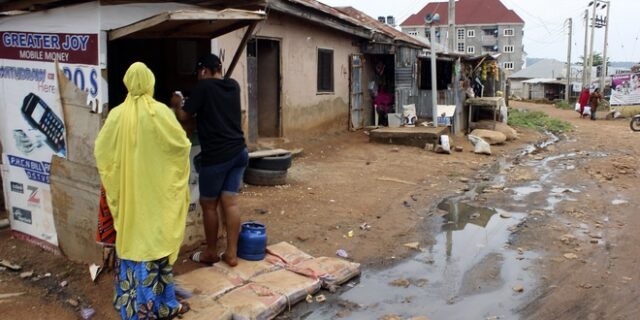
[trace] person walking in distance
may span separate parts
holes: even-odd
[[[249,159],[241,124],[240,87],[235,80],[222,77],[222,64],[217,55],[209,54],[199,60],[196,66],[198,81],[190,96],[185,102],[179,94],[174,94],[171,103],[179,120],[184,124],[195,117],[198,137],[201,145],[201,168],[199,174],[200,203],[203,209],[204,226],[207,243],[206,250],[196,252],[190,257],[193,261],[209,265],[222,260],[230,266],[237,266],[237,245],[240,229],[240,213],[237,196],[241,186],[242,178]],[[219,222],[217,210],[219,203],[226,223],[227,245],[222,254],[217,255],[217,246]]]
[[[591,93],[589,100],[589,104],[591,108],[591,120],[596,120],[596,113],[598,106],[602,99],[602,96],[600,92],[599,93],[599,88],[596,88],[593,93]]]

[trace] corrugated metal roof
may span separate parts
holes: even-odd
[[[564,62],[553,59],[543,59],[528,67],[510,75],[509,78],[517,79],[518,78],[526,79],[537,78],[566,78],[566,63]]]
[[[479,24],[494,24],[503,23],[524,24],[524,22],[517,13],[505,7],[500,0],[458,0],[455,5],[456,7],[455,20],[456,25]],[[428,14],[432,14],[437,13],[441,16],[438,25],[448,25],[448,2],[431,2],[417,13],[412,15],[400,24],[403,26],[420,26],[425,25],[424,17]]]
[[[423,48],[429,48],[429,45],[415,38],[392,27],[386,24],[381,22],[374,18],[353,7],[336,7],[336,9],[349,16],[359,21],[361,24],[370,28],[377,32],[382,33],[391,38],[397,41],[401,41]]]

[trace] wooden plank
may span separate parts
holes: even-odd
[[[66,159],[58,157],[53,157],[51,167],[51,191],[54,221],[58,237],[59,247],[63,254],[72,261],[80,263],[95,263],[100,265],[102,261],[102,251],[100,246],[96,243],[95,238],[99,206],[100,182],[97,169],[93,166],[72,162]]]
[[[334,19],[325,17],[309,11],[301,9],[284,1],[269,1],[269,8],[287,14],[306,20],[314,22],[343,32],[361,37],[367,39],[372,39],[373,32],[368,30],[364,27],[352,26],[342,23],[336,18]]]
[[[248,41],[250,37],[253,33],[257,25],[257,22],[253,22],[247,29],[240,43],[237,48],[232,60],[226,73],[225,78],[229,78],[233,72],[241,56],[245,51],[244,50]]]
[[[200,10],[182,10],[165,12],[134,23],[111,31],[109,33],[109,40],[113,40],[161,25],[161,24],[173,21],[183,21],[188,23],[192,21],[201,21],[206,22],[218,20],[233,20],[256,21],[265,19],[265,14],[261,12],[256,12],[232,9],[227,9],[222,11]],[[239,28],[245,25],[244,23],[234,24]],[[226,30],[229,32],[234,30]]]
[[[424,148],[426,144],[431,144],[436,143],[441,135],[449,134],[449,127],[439,127],[435,128],[431,127],[417,127],[413,128],[383,128],[370,131],[369,136],[369,142],[379,143],[403,145],[419,147]]]
[[[261,158],[265,157],[282,155],[292,153],[288,150],[282,149],[274,149],[272,150],[262,150],[249,153],[249,157],[252,158]]]

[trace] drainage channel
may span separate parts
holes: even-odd
[[[319,307],[292,313],[302,319],[394,319],[391,315],[404,319],[419,316],[427,316],[432,319],[518,319],[517,307],[527,300],[527,293],[537,286],[537,280],[532,267],[539,255],[533,251],[524,252],[510,245],[513,228],[527,219],[527,212],[541,196],[543,200],[539,209],[552,210],[558,202],[565,200],[571,201],[570,194],[581,191],[557,185],[553,180],[554,171],[567,169],[558,162],[578,156],[574,153],[539,159],[530,159],[532,154],[559,141],[558,137],[551,135],[549,140],[534,146],[529,146],[512,161],[501,160],[484,175],[493,174],[493,178],[479,183],[464,194],[446,199],[438,205],[438,211],[447,213],[434,219],[440,226],[435,245],[421,251],[412,257],[383,270],[366,270],[358,282],[347,284],[350,288],[340,293],[338,297]],[[506,188],[507,172],[516,165],[533,167],[539,179]],[[477,200],[487,193],[497,190],[503,194],[489,204]],[[524,293],[519,288],[527,288]]]

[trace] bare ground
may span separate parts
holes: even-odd
[[[304,156],[294,159],[289,185],[276,188],[246,186],[240,200],[244,220],[258,220],[267,224],[270,243],[288,241],[313,255],[334,255],[337,249],[345,249],[355,261],[375,266],[388,264],[412,253],[401,244],[424,239],[428,228],[421,220],[440,200],[465,188],[464,177],[472,177],[504,155],[511,154],[527,143],[537,142],[544,137],[535,132],[523,131],[522,140],[493,148],[494,156],[475,155],[463,137],[453,142],[464,146],[464,152],[443,156],[412,147],[370,144],[363,131],[327,137],[304,143]],[[578,169],[565,173],[566,184],[588,184],[592,192],[578,194],[579,201],[561,209],[562,220],[550,216],[529,222],[526,229],[519,232],[515,245],[544,252],[538,264],[542,284],[531,293],[531,301],[522,307],[521,313],[529,319],[634,319],[638,312],[640,270],[638,263],[639,218],[634,214],[639,202],[632,197],[638,193],[636,158],[640,155],[640,147],[625,121],[592,121],[577,119],[575,112],[554,109],[550,106],[516,103],[515,107],[541,110],[574,123],[576,127],[569,140],[545,151],[549,155],[567,150],[608,152],[609,157],[589,159],[577,165]],[[0,300],[0,313],[6,319],[77,319],[80,307],[92,306],[97,312],[95,319],[117,319],[111,306],[112,274],[103,274],[94,285],[90,282],[87,267],[75,264],[11,237],[6,229],[0,232],[0,257],[22,265],[24,271],[34,270],[36,274],[52,273],[51,277],[35,281],[21,279],[17,273],[0,271],[0,294],[25,292],[22,296]],[[585,223],[603,237],[598,244],[592,244],[588,235],[567,246],[559,237]],[[199,267],[183,258],[176,264],[176,274]],[[575,252],[580,258],[569,261],[560,258],[567,252]],[[613,198],[623,198],[631,202],[619,205],[610,204]],[[528,173],[515,171],[513,179],[525,179]],[[362,223],[369,223],[371,231],[359,230]],[[63,288],[58,284],[65,279],[70,284]],[[353,229],[354,237],[346,236]]]

